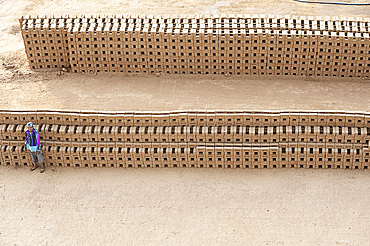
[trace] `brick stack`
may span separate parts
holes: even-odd
[[[335,76],[346,77],[368,77],[370,73],[370,19],[355,18],[329,18],[313,17],[249,15],[177,16],[115,15],[110,16],[102,15],[53,15],[49,16],[23,16],[20,20],[26,53],[32,69],[70,68],[74,72],[166,73],[171,74],[232,74]]]
[[[1,111],[0,116],[0,165],[30,165],[31,161],[28,153],[24,152],[24,135],[26,122],[33,121],[39,131],[46,164],[50,166],[94,167],[134,167],[139,168],[172,167],[183,168],[187,167],[202,168],[317,168],[356,169],[370,169],[370,114],[361,112],[319,112],[289,111],[285,112],[257,111],[233,111],[225,112],[221,111],[157,112],[83,112],[61,111]]]

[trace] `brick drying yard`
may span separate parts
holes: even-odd
[[[369,171],[365,170],[243,170],[179,169],[59,168],[48,168],[44,174],[32,173],[25,167],[0,167],[0,245],[226,245],[368,245],[370,221]],[[0,60],[15,67],[0,66],[0,109],[52,109],[118,111],[131,110],[155,111],[174,110],[327,110],[370,111],[370,82],[366,79],[299,77],[237,76],[226,77],[219,75],[164,76],[107,74],[74,74],[66,73],[59,75],[55,72],[34,72],[29,69],[17,19],[20,15],[45,14],[143,13],[148,14],[248,14],[274,14],[369,17],[370,7],[354,7],[306,4],[285,0],[251,1],[132,1],[81,1],[0,0]]]

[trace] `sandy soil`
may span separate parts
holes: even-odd
[[[328,79],[289,77],[288,79],[265,77],[239,77],[235,76],[228,78],[221,76],[162,76],[158,78],[154,76],[129,76],[105,74],[97,75],[90,75],[66,74],[59,77],[54,73],[41,73],[30,75],[17,75],[9,82],[0,83],[0,109],[59,109],[82,110],[119,111],[131,110],[148,111],[181,110],[301,110],[329,110],[370,111],[370,80],[352,79]]]
[[[325,245],[368,245],[370,220],[369,212],[370,206],[369,184],[370,173],[363,171],[328,170],[260,170],[144,169],[83,169],[65,168],[49,169],[42,175],[37,172],[32,173],[26,168],[17,168],[0,166],[0,199],[1,203],[0,216],[0,245],[7,245]]]

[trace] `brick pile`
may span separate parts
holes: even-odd
[[[19,20],[27,56],[31,69],[53,69],[68,68],[74,72],[107,72],[142,73],[194,74],[282,75],[331,76],[348,77],[368,77],[370,73],[370,19],[359,18],[278,16],[249,15],[177,16],[113,15],[53,15],[49,16],[42,15],[38,16],[24,16]]]
[[[29,154],[24,151],[24,135],[26,122],[32,121],[39,131],[46,164],[49,166],[151,168],[162,167],[185,168],[294,168],[370,169],[370,114],[362,112],[296,111],[277,112],[269,111],[211,111],[151,112],[86,112],[58,111],[1,111],[0,116],[0,165],[15,165],[24,166],[31,165]]]

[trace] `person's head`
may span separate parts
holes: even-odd
[[[28,122],[27,125],[27,130],[28,128],[29,132],[32,132],[33,128],[33,126],[34,126],[32,122]]]

